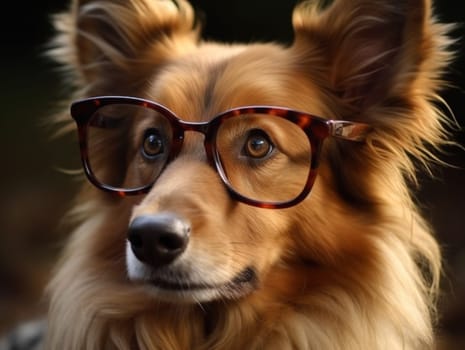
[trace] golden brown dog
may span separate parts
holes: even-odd
[[[450,60],[448,26],[435,22],[429,0],[336,0],[326,7],[311,0],[299,4],[292,17],[296,40],[291,45],[267,44],[229,45],[201,40],[192,9],[186,0],[74,0],[71,11],[56,18],[58,33],[52,55],[69,68],[77,91],[70,113],[77,123],[86,175],[95,186],[85,183],[75,210],[81,221],[72,236],[63,259],[49,287],[51,301],[47,341],[48,349],[403,349],[427,349],[434,346],[435,301],[442,262],[438,245],[412,200],[408,184],[415,183],[416,167],[434,158],[431,151],[446,141],[445,119],[436,106],[443,71]]]

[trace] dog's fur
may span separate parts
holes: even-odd
[[[311,194],[301,203],[285,210],[261,209],[233,201],[214,170],[207,163],[199,134],[187,133],[181,155],[171,162],[146,197],[117,198],[85,184],[75,210],[82,220],[71,239],[58,270],[49,287],[50,305],[47,344],[48,349],[196,349],[426,349],[434,346],[435,303],[441,271],[440,248],[413,202],[408,184],[415,184],[416,165],[426,165],[434,156],[431,152],[446,141],[445,119],[436,106],[443,71],[450,60],[448,25],[440,24],[432,17],[430,0],[336,0],[326,7],[309,0],[298,5],[293,15],[295,39],[292,45],[266,44],[230,45],[202,41],[192,8],[185,0],[75,0],[70,11],[55,18],[59,32],[52,55],[69,68],[79,97],[102,95],[129,95],[147,98],[165,105],[186,121],[206,120],[231,107],[250,105],[276,105],[298,109],[327,118],[360,121],[373,126],[364,144],[328,139],[323,150],[318,177]],[[126,256],[126,234],[129,223],[134,217],[172,211],[190,221],[192,228],[189,247],[173,269],[193,283],[223,284],[249,266],[257,273],[255,284],[235,299],[221,293],[207,297],[154,292],[148,285],[131,283],[127,270],[135,260],[129,249]]]

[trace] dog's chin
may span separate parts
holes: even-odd
[[[246,268],[230,281],[216,285],[199,282],[184,282],[175,278],[171,279],[167,279],[160,277],[154,276],[148,279],[132,279],[132,281],[138,284],[142,284],[146,290],[159,300],[167,302],[186,303],[191,303],[208,302],[220,299],[237,299],[245,296],[251,293],[256,287],[256,272],[251,268]]]
[[[239,299],[251,293],[257,288],[258,282],[256,270],[252,267],[246,267],[232,278],[222,282],[214,283],[216,282],[202,280],[202,275],[199,273],[187,273],[181,269],[169,267],[158,269],[154,269],[141,262],[131,254],[127,258],[127,269],[129,280],[137,286],[141,286],[143,290],[158,300],[173,303],[203,303],[223,299]]]

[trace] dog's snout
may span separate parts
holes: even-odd
[[[185,220],[172,213],[159,213],[161,214],[141,216],[134,219],[130,224],[127,238],[130,243],[132,251],[139,260],[148,264],[154,267],[159,267],[170,263],[180,256],[187,246],[189,240],[190,226]]]

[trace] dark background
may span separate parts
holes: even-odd
[[[61,82],[57,67],[44,57],[45,47],[53,32],[50,23],[50,15],[68,8],[66,1],[30,1],[2,2],[0,28],[0,266],[0,334],[15,323],[41,314],[40,294],[68,231],[60,222],[65,213],[76,190],[74,178],[60,172],[58,168],[79,168],[76,140],[74,134],[64,139],[51,139],[53,130],[46,126],[46,120],[58,107],[60,99],[66,95],[66,88]],[[443,296],[441,300],[443,349],[465,349],[465,170],[465,152],[451,147],[443,159],[456,167],[434,169],[435,179],[423,178],[417,196],[423,210],[432,223],[443,246],[447,262]],[[243,0],[227,1],[197,0],[192,3],[203,10],[205,25],[204,38],[230,41],[276,40],[288,42],[292,39],[291,12],[296,0]],[[437,15],[441,21],[460,23],[453,35],[461,40],[456,43],[457,61],[449,68],[449,79],[456,85],[443,95],[461,124],[465,126],[465,68],[464,30],[465,12],[463,0],[436,0]],[[465,133],[457,130],[454,137],[464,145]]]

